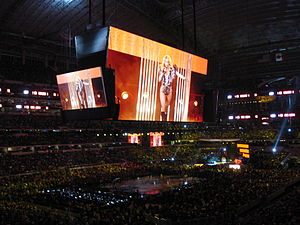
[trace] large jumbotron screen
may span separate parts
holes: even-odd
[[[148,39],[110,26],[108,45],[106,67],[110,68],[115,70],[115,85],[116,97],[120,99],[120,105],[119,120],[126,120],[163,121],[179,121],[199,122],[203,121],[203,100],[202,85],[204,76],[207,72],[208,60],[200,57]]]
[[[107,102],[103,79],[102,72],[100,67],[94,68],[57,75],[57,80],[60,97],[63,110],[75,110],[95,108],[102,107],[107,107]]]

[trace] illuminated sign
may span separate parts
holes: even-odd
[[[243,153],[249,153],[249,149],[240,149],[240,152]]]
[[[259,103],[264,103],[271,102],[275,100],[276,100],[276,96],[271,96],[273,95],[269,96],[257,96],[256,99],[257,99]]]
[[[105,90],[103,80],[101,69],[100,67],[93,68],[79,71],[77,71],[68,73],[60,75],[57,75],[57,80],[59,92],[62,108],[64,110],[69,110],[84,109],[102,107],[106,107],[107,105]],[[36,94],[41,95],[40,91]]]
[[[237,148],[240,148],[249,149],[249,145],[247,144],[237,144]]]
[[[243,153],[242,156],[245,158],[250,158],[250,154]]]
[[[201,74],[206,76],[207,70],[208,60],[200,57],[128,32],[113,27],[109,27],[109,36],[106,67],[110,68],[115,70],[115,78],[116,84],[115,88],[117,97],[120,101],[120,107],[119,120],[169,121],[194,121],[201,122],[203,111],[203,96],[201,93],[201,82],[203,82]]]
[[[238,148],[241,155],[245,158],[250,158],[249,145],[247,144],[237,144],[237,148]]]

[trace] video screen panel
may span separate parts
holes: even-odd
[[[191,85],[194,80],[202,83],[207,72],[207,68],[208,60],[197,56],[151,40],[110,26],[106,67],[110,68],[115,70],[115,89],[117,98],[120,100],[120,105],[119,120],[168,121],[202,122],[203,118],[203,94],[197,85]]]
[[[150,132],[150,147],[157,147],[164,146],[163,138],[161,138],[165,135],[164,134],[163,132]]]
[[[59,75],[57,75],[57,80],[61,103],[63,110],[79,110],[86,109],[103,107],[107,107],[107,102],[102,72],[100,67],[94,68],[72,72]]]
[[[128,143],[134,144],[138,144],[141,143],[141,134],[139,133],[128,133]]]

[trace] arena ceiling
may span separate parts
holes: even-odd
[[[300,46],[300,0],[294,0],[188,0],[105,0],[105,25],[112,25],[131,32],[187,50],[209,58],[219,59],[229,53],[245,52],[249,48],[261,54],[283,46]],[[69,46],[75,35],[85,32],[89,21],[89,0],[6,0],[1,3],[0,12],[0,29],[1,33],[0,46],[1,51],[31,51],[26,48],[38,50],[49,48],[47,54],[54,54],[58,52],[52,45]],[[91,0],[92,4],[91,18],[92,24],[96,27],[102,27],[103,0]],[[194,9],[196,20],[196,38],[194,31]],[[184,32],[184,47],[182,36]]]
[[[265,43],[296,39],[300,38],[300,2],[296,0],[227,0],[195,0],[197,33],[197,42],[200,48],[219,50],[219,48],[236,48]],[[72,36],[84,32],[89,20],[89,0],[6,0],[1,3],[0,14],[0,27],[2,31],[31,36],[39,39],[60,40],[68,38],[69,32]],[[116,26],[155,39],[160,39],[181,47],[181,13],[181,0],[106,0],[106,24]],[[193,0],[183,0],[184,28],[187,48],[194,48],[192,43],[194,35],[193,10]],[[92,0],[92,24],[102,26],[102,0]]]

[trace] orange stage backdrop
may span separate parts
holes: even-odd
[[[110,33],[109,40],[108,49],[138,57],[145,57],[145,46],[153,50],[158,49],[159,50],[155,57],[158,59],[162,59],[166,55],[170,55],[172,58],[174,64],[181,68],[185,68],[184,61],[181,59],[190,55],[192,56],[191,63],[191,71],[205,75],[207,75],[207,70],[208,60],[204,58],[197,56],[169,46],[151,40],[131,33],[114,27],[110,27]]]

